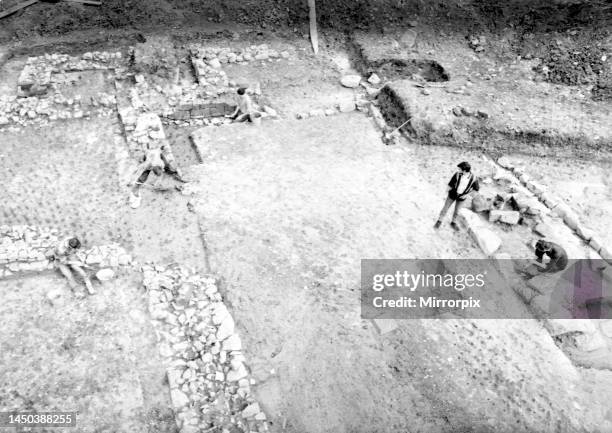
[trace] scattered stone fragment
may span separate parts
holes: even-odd
[[[346,75],[341,78],[341,82],[342,86],[349,88],[354,88],[358,87],[361,81],[361,76],[357,75]]]
[[[217,69],[221,68],[221,64],[219,60],[220,59],[215,58],[208,60],[208,65],[212,67],[213,68]]]
[[[172,403],[175,408],[181,408],[187,406],[189,403],[189,398],[181,390],[177,389],[172,389],[171,392],[171,399]]]
[[[96,278],[100,281],[107,281],[113,278],[115,274],[113,270],[111,269],[100,269],[96,274]]]
[[[219,326],[216,336],[219,341],[223,341],[224,340],[234,333],[234,321],[230,314],[228,315]]]
[[[339,102],[338,107],[339,111],[343,113],[351,112],[355,110],[356,106],[354,102],[352,101],[344,101],[340,103]]]
[[[491,205],[483,195],[479,193],[475,193],[472,198],[472,210],[477,213],[489,211],[487,210],[491,209]]]
[[[323,109],[312,109],[308,114],[309,117],[324,117],[325,115],[325,113]]]
[[[489,221],[492,222],[497,222],[497,221],[505,223],[505,224],[514,225],[518,224],[520,217],[520,212],[516,211],[498,210],[491,210],[489,214]]]
[[[367,81],[371,84],[373,85],[377,85],[381,83],[381,79],[380,78],[377,74],[373,73],[374,74],[371,74]]]
[[[256,416],[259,412],[260,414],[260,408],[258,403],[252,403],[243,410],[241,414],[245,418],[250,418]]]
[[[64,294],[63,290],[59,289],[53,289],[47,293],[47,299],[53,304],[55,304]]]

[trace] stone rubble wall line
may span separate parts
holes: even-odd
[[[511,284],[513,288],[530,308],[537,318],[543,321],[545,327],[553,337],[571,334],[576,334],[575,343],[578,348],[587,352],[591,352],[599,350],[612,350],[612,320],[571,319],[568,311],[568,319],[550,318],[547,307],[550,300],[546,295],[535,288],[537,281],[532,281],[527,287]],[[460,221],[468,230],[474,240],[488,257],[498,261],[497,269],[511,281],[515,273],[514,269],[506,269],[504,262],[512,258],[508,254],[497,253],[502,243],[501,238],[495,234],[477,214],[468,209],[462,208],[459,214]],[[538,194],[542,195],[546,190],[543,186],[531,181],[524,175],[519,173],[499,163],[502,168],[511,170],[516,177],[529,191],[535,197],[541,200]],[[544,203],[549,209],[554,210],[555,206],[551,207]],[[584,237],[578,235],[585,241]]]
[[[20,225],[18,226],[0,226],[0,279],[14,277],[21,273],[41,272],[54,269],[53,263],[48,260],[45,255],[48,251],[56,247],[60,240],[59,230],[30,226]],[[129,266],[132,262],[132,257],[118,243],[99,246],[94,246],[86,250],[78,251],[75,256],[83,263],[87,265],[94,265],[101,268],[116,268],[120,266]]]
[[[245,63],[253,61],[258,61],[274,59],[289,59],[293,57],[289,51],[279,51],[269,48],[267,44],[253,45],[243,49],[238,49],[215,47],[194,44],[190,48],[190,52],[193,57],[206,61],[209,66],[219,68],[221,64],[230,63]]]
[[[545,186],[534,181],[519,167],[514,166],[506,158],[500,157],[497,162],[501,167],[511,171],[522,184],[530,191],[548,208],[555,214],[562,218],[564,222],[577,236],[583,240],[606,262],[612,266],[612,250],[603,245],[596,233],[592,230],[583,225],[576,213],[561,199],[551,194]]]
[[[301,120],[311,118],[317,118],[333,116],[339,114],[352,112],[356,110],[361,111],[368,111],[370,106],[369,101],[352,99],[352,100],[341,101],[330,108],[322,109],[324,108],[310,110],[309,112],[300,112],[295,115],[296,119]]]
[[[242,342],[235,328],[234,320],[218,292],[215,280],[212,276],[201,276],[192,271],[176,266],[169,268],[145,264],[142,268],[144,285],[149,296],[149,311],[160,343],[159,351],[166,365],[171,401],[175,411],[177,425],[182,433],[194,433],[214,429],[225,432],[234,431],[267,432],[269,428],[265,414],[253,396],[251,386],[256,383],[250,376],[242,350]]]
[[[91,101],[93,108],[86,111],[81,104],[80,97],[70,98],[65,97],[54,87],[59,81],[57,75],[68,72],[76,72],[90,70],[113,70],[116,76],[122,76],[125,72],[125,66],[121,52],[112,53],[106,52],[83,53],[80,57],[63,54],[48,54],[36,57],[29,57],[18,79],[17,92],[15,96],[0,98],[0,128],[5,126],[14,127],[36,124],[45,124],[51,121],[89,117],[93,115],[106,116],[112,115],[115,104],[114,96],[101,92]],[[35,95],[45,94],[50,90],[55,88],[55,94],[46,98],[39,97]]]
[[[57,90],[53,97],[43,98],[32,96],[24,98],[10,97],[0,97],[0,128],[10,126],[44,125],[51,121],[86,118],[94,116],[109,117],[115,112],[115,97],[104,92],[100,92],[88,102],[92,105],[86,107],[80,97],[66,98]]]
[[[113,53],[107,52],[89,52],[77,57],[65,54],[46,54],[42,56],[29,57],[24,68],[20,74],[18,81],[18,87],[30,86],[36,84],[42,87],[47,87],[50,83],[52,73],[83,71],[88,70],[114,69],[118,68],[123,69],[125,66],[122,53],[118,52]]]

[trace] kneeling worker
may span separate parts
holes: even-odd
[[[247,120],[252,123],[252,117],[256,111],[254,108],[254,105],[250,96],[246,92],[246,88],[239,88],[237,92],[239,100],[238,99],[238,104],[234,112],[230,115],[225,116],[232,119],[236,122],[243,122]]]
[[[76,237],[64,238],[54,249],[47,252],[46,257],[54,263],[55,268],[59,270],[68,281],[68,283],[72,290],[75,290],[78,286],[72,273],[73,271],[81,277],[84,281],[85,287],[90,295],[95,294],[91,281],[83,268],[83,264],[76,256],[76,252],[81,246],[80,240]]]
[[[536,242],[535,252],[537,265],[541,267],[541,272],[546,273],[555,273],[564,270],[568,264],[568,259],[567,254],[563,247],[555,243],[541,239]],[[543,264],[544,256],[548,256],[549,260],[547,264]]]
[[[144,157],[144,161],[138,166],[133,181],[128,185],[133,186],[130,202],[132,208],[136,208],[140,206],[141,201],[140,190],[141,186],[145,184],[152,171],[158,178],[166,171],[180,182],[184,183],[185,181],[174,163],[172,156],[166,150],[165,146],[152,149],[147,149]]]

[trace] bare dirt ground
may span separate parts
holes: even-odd
[[[223,293],[236,320],[255,379],[257,395],[275,431],[300,432],[471,432],[612,432],[612,414],[609,410],[611,372],[582,370],[572,365],[538,321],[404,321],[396,331],[381,336],[370,322],[359,318],[359,260],[363,258],[483,258],[466,232],[455,233],[446,223],[438,232],[432,228],[443,201],[448,179],[461,159],[472,160],[476,172],[484,170],[480,152],[456,148],[422,146],[416,143],[385,147],[371,119],[359,112],[297,121],[292,115],[329,106],[362,93],[341,88],[337,82],[346,51],[330,49],[314,60],[305,50],[291,63],[227,67],[230,80],[261,83],[262,98],[285,117],[256,128],[249,124],[207,128],[201,151],[205,158],[198,166],[187,137],[194,129],[169,127],[165,130],[196,192],[194,197],[143,190],[143,206],[134,212],[127,205],[127,189],[118,181],[116,137],[120,132],[117,119],[74,120],[23,132],[2,132],[0,180],[8,192],[2,207],[7,224],[50,225],[81,234],[88,243],[119,241],[141,262],[177,263],[216,273],[223,281]],[[68,294],[63,305],[50,306],[43,301],[46,289],[65,286],[56,276],[46,276],[1,282],[7,326],[0,331],[0,345],[16,349],[1,352],[0,370],[8,377],[0,394],[1,407],[65,408],[63,396],[84,413],[81,432],[173,431],[167,395],[137,281],[127,275],[100,289],[100,295],[77,302]],[[24,58],[15,58],[2,69],[2,92],[12,93]],[[507,250],[528,252],[515,247],[516,237],[508,236]],[[66,382],[55,381],[55,369],[67,376]],[[517,302],[517,296],[507,287],[508,302]],[[39,341],[49,341],[48,351],[41,353]],[[43,371],[35,381],[28,372]],[[300,39],[298,49],[307,48],[308,42]],[[226,43],[221,39],[208,42],[216,46]],[[607,168],[591,162],[603,174]],[[13,389],[26,397],[18,401]],[[69,347],[56,354],[57,345]],[[604,227],[605,209],[599,220]]]
[[[2,317],[0,364],[1,390],[0,407],[36,411],[78,411],[77,423],[78,431],[117,432],[175,432],[174,419],[165,390],[164,375],[157,352],[157,342],[150,326],[143,294],[137,290],[139,281],[132,276],[127,275],[100,288],[96,296],[79,301],[75,299],[60,277],[53,275],[0,282],[0,291],[3,301],[0,313]],[[51,303],[46,296],[49,291],[60,291],[63,295]]]
[[[537,322],[506,321],[404,322],[396,333],[380,338],[370,324],[359,319],[359,259],[371,257],[482,257],[465,234],[456,235],[447,227],[435,232],[432,227],[441,203],[446,173],[452,169],[452,161],[467,154],[451,148],[437,149],[419,147],[383,148],[369,120],[359,113],[320,120],[284,122],[256,129],[243,125],[209,130],[203,150],[208,156],[199,176],[201,190],[196,207],[209,248],[211,269],[224,276],[226,294],[247,342],[256,377],[263,382],[257,393],[276,424],[286,424],[288,431],[453,431],[478,428],[499,431],[540,431],[552,424],[564,431],[589,430],[587,417],[605,417],[604,408],[593,408],[591,399],[579,388],[580,375],[562,355],[554,355],[557,349]],[[558,400],[559,386],[572,388],[575,401]],[[418,407],[413,417],[406,417],[405,407]],[[551,413],[558,404],[567,405],[567,411]],[[508,303],[515,296],[508,287]]]

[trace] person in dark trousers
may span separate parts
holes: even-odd
[[[540,272],[549,273],[555,273],[564,270],[568,264],[568,259],[567,254],[563,247],[555,243],[541,239],[537,241],[535,249],[536,262],[542,264],[544,256],[548,256],[549,260],[548,263],[543,266]]]
[[[535,252],[536,260],[530,262],[518,270],[528,279],[532,278],[543,273],[554,273],[562,271],[568,266],[568,257],[566,252],[563,247],[553,242],[552,242],[541,239],[535,243]],[[549,259],[547,263],[544,263],[544,258],[546,255]]]
[[[144,156],[144,159],[137,168],[133,180],[129,183],[132,188],[132,193],[130,199],[130,204],[132,208],[136,208],[140,206],[141,201],[140,190],[141,186],[145,184],[151,172],[159,178],[165,171],[181,183],[185,183],[181,173],[176,165],[173,155],[166,146],[163,145],[152,149],[147,149]]]
[[[444,217],[454,202],[455,206],[451,222],[451,226],[456,230],[459,229],[456,223],[457,215],[469,193],[479,190],[479,183],[475,176],[471,171],[471,165],[465,161],[458,164],[459,171],[453,175],[448,184],[448,195],[438,218],[433,228],[439,228]]]

